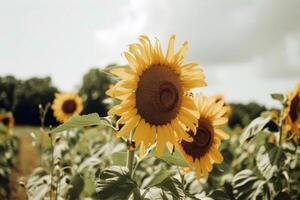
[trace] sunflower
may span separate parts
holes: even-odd
[[[12,115],[13,114],[1,114],[0,117],[0,123],[1,123],[3,124],[5,128],[9,129],[9,128],[13,127],[14,123],[14,119]]]
[[[198,121],[197,131],[194,133],[190,131],[189,134],[193,137],[193,141],[191,142],[183,140],[178,142],[175,147],[179,150],[189,165],[189,170],[195,169],[197,179],[200,179],[202,173],[207,180],[208,174],[212,169],[212,163],[220,163],[224,160],[222,156],[218,149],[220,145],[222,139],[228,139],[229,136],[223,131],[220,128],[226,124],[228,120],[226,114],[228,111],[228,107],[224,105],[224,101],[220,100],[216,102],[216,97],[207,97],[201,94],[196,94],[194,98],[198,109],[200,114]]]
[[[287,96],[286,106],[284,109],[284,113],[283,117],[285,130],[285,139],[289,139],[293,138],[295,140],[299,140],[300,136],[300,83],[299,81],[294,90],[290,91]]]
[[[74,115],[76,115],[80,114],[83,109],[83,106],[82,99],[78,94],[74,93],[56,93],[55,96],[55,98],[52,105],[52,108],[54,112],[54,115],[58,121],[63,123],[64,122]]]
[[[190,140],[192,139],[185,131],[186,127],[191,130],[195,131],[197,122],[198,114],[196,107],[191,97],[186,95],[189,90],[206,85],[203,70],[198,67],[196,63],[183,64],[184,57],[188,48],[188,44],[186,41],[177,53],[174,53],[174,49],[175,35],[170,36],[167,52],[164,56],[159,40],[153,46],[147,36],[143,35],[139,37],[139,43],[129,45],[129,51],[124,53],[129,63],[129,67],[115,68],[110,72],[121,79],[117,84],[106,92],[107,95],[122,100],[120,104],[112,108],[108,113],[110,115],[119,115],[120,117],[116,124],[125,124],[117,133],[117,137],[128,136],[131,131],[135,129],[133,139],[137,146],[141,145],[141,149],[146,149],[157,141],[156,155],[159,157],[162,153],[167,142],[175,144],[176,138]]]

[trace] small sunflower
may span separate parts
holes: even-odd
[[[185,139],[190,141],[191,137],[185,132],[186,127],[195,131],[197,122],[198,114],[196,107],[191,97],[186,95],[189,90],[206,85],[203,70],[198,67],[196,63],[183,64],[184,57],[188,48],[188,44],[186,41],[177,53],[174,53],[175,36],[173,35],[169,38],[169,43],[166,55],[164,55],[159,41],[157,39],[155,45],[152,45],[148,37],[143,35],[139,39],[140,43],[133,44],[129,45],[129,51],[124,53],[129,63],[129,67],[124,67],[111,70],[111,73],[122,79],[117,84],[106,92],[107,95],[122,100],[121,104],[114,107],[107,113],[110,115],[117,115],[121,116],[117,123],[125,125],[117,132],[117,136],[127,136],[131,131],[135,129],[135,133],[133,139],[137,146],[141,145],[141,149],[146,149],[157,140],[157,148],[156,155],[159,157],[162,153],[166,143],[170,142],[175,145],[176,138]]]
[[[197,179],[200,179],[202,173],[207,180],[208,174],[212,169],[212,163],[219,163],[223,162],[223,158],[221,154],[218,149],[220,145],[222,139],[228,139],[229,137],[225,132],[219,129],[227,123],[228,119],[225,114],[228,112],[228,107],[224,105],[224,101],[220,99],[217,103],[215,97],[207,97],[201,94],[196,94],[194,98],[198,109],[200,113],[200,117],[198,120],[198,125],[196,133],[189,132],[192,137],[193,137],[193,141],[191,142],[183,140],[178,142],[176,146],[183,156],[188,163],[190,170],[195,169]]]
[[[78,94],[74,93],[56,93],[55,96],[55,98],[52,105],[52,108],[54,112],[54,115],[58,121],[63,123],[64,122],[74,115],[76,115],[80,114],[83,109],[83,106],[82,99]]]
[[[284,109],[284,117],[283,115],[285,130],[285,139],[289,139],[293,138],[295,140],[299,140],[300,136],[300,82],[298,82],[298,83],[295,88],[295,89],[289,92],[287,98],[286,106]]]
[[[9,129],[9,128],[13,127],[14,123],[14,119],[12,115],[13,114],[9,114],[5,113],[7,114],[1,114],[0,117],[0,123],[1,123],[3,124],[5,128]]]

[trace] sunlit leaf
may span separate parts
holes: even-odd
[[[263,146],[261,146],[257,154],[256,160],[258,169],[259,169],[263,176],[268,180],[272,178],[275,172],[276,173],[277,172],[280,166],[281,165],[282,165],[285,158],[284,152],[283,152],[281,148],[278,147],[274,144],[268,143]]]
[[[73,129],[75,128],[79,128],[87,126],[99,125],[103,125],[102,119],[101,119],[97,113],[92,113],[94,114],[83,115],[79,116],[79,115],[73,117],[64,123],[60,125],[51,131],[51,133],[55,133]]]
[[[267,184],[266,180],[262,180],[257,177],[251,170],[247,169],[242,171],[241,171],[234,176],[232,181],[234,192],[235,198],[238,200],[248,200],[261,199],[262,197],[267,195],[268,189],[266,186]]]
[[[160,171],[156,174],[155,174],[153,179],[150,182],[148,186],[148,187],[152,187],[159,184],[165,180],[165,179],[174,175],[175,173],[175,171],[173,170],[162,170]]]
[[[136,196],[140,196],[139,191],[139,189],[135,181],[131,179],[128,173],[128,169],[125,167],[120,167],[114,166],[104,170],[100,175],[100,176],[96,181],[96,186],[97,198],[101,199],[112,200],[128,199],[131,195],[134,195],[137,199],[138,197]]]
[[[163,153],[163,154],[160,159],[163,160],[168,163],[172,165],[174,165],[182,167],[188,167],[188,165],[186,161],[184,160],[182,155],[176,150],[171,154],[168,150],[166,147]]]
[[[172,196],[173,199],[183,200],[185,197],[186,196],[185,193],[183,185],[177,179],[173,177],[169,177],[165,179],[161,183],[156,185],[156,187],[158,187],[162,189],[163,191]]]
[[[283,104],[285,100],[285,96],[282,94],[278,93],[274,93],[272,94],[271,95],[272,99],[276,100]]]
[[[270,116],[266,117],[260,116],[252,121],[243,132],[240,138],[240,141],[241,145],[246,141],[250,141],[252,139],[265,128],[266,124],[271,120],[271,118]]]

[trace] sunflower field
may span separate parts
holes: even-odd
[[[179,50],[175,50],[175,35],[170,36],[167,48],[163,51],[159,40],[152,41],[148,36],[140,35],[137,43],[130,44],[124,54],[129,64],[125,66],[111,65],[102,70],[93,70],[84,77],[84,85],[79,92],[60,92],[51,86],[49,81],[35,80],[22,85],[22,87],[46,85],[47,90],[41,89],[35,93],[51,94],[52,98],[33,98],[20,92],[15,93],[21,97],[12,107],[12,99],[3,104],[0,116],[0,199],[60,200],[65,199],[74,200],[78,199],[123,200],[189,199],[194,200],[251,200],[258,199],[265,200],[274,199],[279,200],[300,199],[300,82],[288,91],[280,91],[271,95],[274,101],[279,101],[281,109],[272,109],[251,105],[247,107],[228,103],[224,95],[207,96],[200,90],[204,87],[209,87],[204,70],[196,62],[186,63],[184,59],[188,49],[188,43],[184,41]],[[24,105],[34,105],[36,110],[33,114],[27,113],[28,117],[35,116],[35,120],[40,124],[39,128],[29,131],[24,142],[15,125],[14,115],[23,111]],[[24,165],[35,166],[26,173],[21,173],[20,168]],[[96,82],[96,76],[105,76],[104,82]],[[21,163],[25,156],[31,159],[26,164]],[[24,152],[24,146],[32,150]]]

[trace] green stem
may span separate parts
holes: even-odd
[[[129,171],[129,175],[131,178],[133,174],[132,171],[133,173],[133,168],[134,154],[134,150],[132,150],[128,149],[127,154],[127,167]]]
[[[279,135],[280,133],[279,138],[279,144],[280,148],[282,144],[283,128],[283,112],[281,109],[280,115],[279,130]]]
[[[134,154],[134,149],[132,141],[132,136],[133,134],[131,133],[127,141],[127,167],[129,172],[129,176],[132,177],[133,175],[133,170]]]
[[[51,175],[50,190],[50,200],[52,199],[52,189],[53,179],[54,163],[54,148],[52,136],[53,135],[49,134],[51,146],[51,152],[52,150],[51,155],[52,153],[51,158]]]

